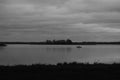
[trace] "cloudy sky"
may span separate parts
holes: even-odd
[[[75,41],[79,41],[77,40],[84,41],[120,41],[120,0],[0,0],[0,41],[40,41],[48,39],[64,39],[69,38]]]

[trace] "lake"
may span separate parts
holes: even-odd
[[[67,45],[69,46],[63,45],[9,45],[6,47],[0,47],[0,65],[7,65],[24,64],[33,64],[37,63],[48,64],[55,64],[61,62],[75,62],[73,61],[80,62],[90,62],[88,63],[99,62],[108,63],[119,62],[120,60],[120,46],[118,45],[97,45],[91,46],[93,45],[86,45],[81,47],[83,48],[76,48],[76,45]]]

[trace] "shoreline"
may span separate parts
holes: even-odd
[[[14,44],[22,44],[25,45],[23,44],[32,45],[120,45],[120,42],[79,42],[65,43],[53,43],[39,42],[0,42],[2,44],[7,44],[5,45]]]
[[[120,80],[120,64],[115,64],[117,63],[111,64],[103,64],[97,63],[91,64],[87,64],[72,62],[74,63],[59,63],[56,65],[51,65],[39,64],[27,65],[23,65],[7,66],[0,66],[0,75],[1,75],[0,79],[3,80],[42,80],[40,79],[49,80],[67,80],[65,79],[74,80],[72,79],[78,80],[82,80],[80,79],[85,80]]]

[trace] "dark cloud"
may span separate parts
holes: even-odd
[[[107,40],[106,37],[112,40],[114,38],[117,40],[119,39],[117,38],[111,36],[118,36],[119,38],[120,28],[120,13],[120,0],[0,0],[0,36],[2,40],[10,40],[8,39],[14,40],[12,39],[19,40],[26,40],[30,39],[34,40],[38,39],[39,41],[41,38],[40,36],[44,37],[41,39],[54,38],[62,38],[69,37],[75,39],[81,40],[85,39],[91,39],[100,40],[102,39]],[[35,39],[31,38],[34,36]]]

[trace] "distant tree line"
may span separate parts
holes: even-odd
[[[67,39],[65,40],[48,40],[40,42],[39,41],[37,42],[0,42],[0,45],[11,44],[28,44],[32,45],[30,44],[37,45],[120,45],[120,41],[116,42],[112,41],[114,42],[102,42],[88,41],[80,41],[82,42],[78,41],[77,42],[70,40],[72,39]]]
[[[72,40],[68,39],[66,40],[46,40],[46,43],[49,44],[71,44],[72,42]]]

